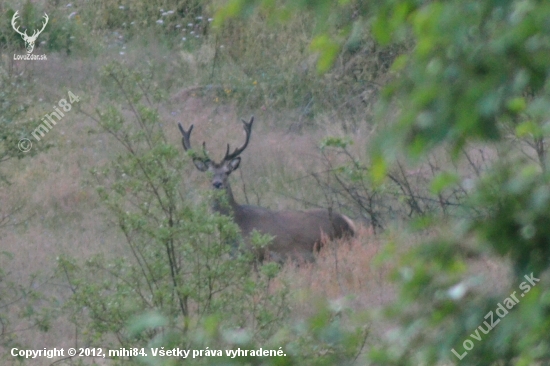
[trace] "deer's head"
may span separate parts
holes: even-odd
[[[204,172],[208,171],[212,173],[212,187],[215,189],[227,189],[229,185],[228,179],[230,174],[238,168],[241,160],[239,156],[246,148],[250,139],[252,126],[254,119],[253,115],[248,122],[242,120],[246,137],[244,144],[230,153],[230,147],[227,143],[227,149],[224,157],[219,164],[209,159],[205,143],[203,141],[202,150],[202,155],[200,156],[192,150],[190,140],[191,133],[194,126],[192,124],[187,132],[185,130],[179,122],[178,126],[183,136],[182,141],[183,148],[191,154],[195,167],[200,171]]]
[[[11,24],[14,30],[19,34],[20,34],[24,41],[27,53],[32,53],[34,48],[36,39],[42,32],[45,28],[47,24],[49,19],[46,13],[43,18],[46,20],[43,23],[42,29],[38,31],[34,30],[32,35],[30,36],[27,35],[26,30],[23,32],[19,31],[19,27],[16,27],[16,20],[19,16],[18,15],[18,11],[16,11],[12,18]]]

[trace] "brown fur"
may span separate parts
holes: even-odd
[[[314,252],[319,250],[321,246],[323,235],[330,239],[340,238],[354,235],[355,231],[352,221],[344,215],[321,209],[305,211],[272,211],[262,207],[239,205],[235,202],[229,189],[228,198],[230,202],[234,219],[242,231],[243,237],[247,238],[254,229],[264,234],[268,234],[274,237],[269,246],[259,253],[259,261],[267,258],[281,262],[288,258],[297,260],[314,261]]]
[[[331,239],[341,238],[347,236],[354,236],[355,232],[354,222],[344,215],[327,210],[320,209],[305,211],[272,211],[268,209],[256,206],[240,205],[234,199],[228,179],[230,174],[239,167],[241,159],[238,155],[246,148],[249,140],[253,121],[253,116],[249,123],[243,120],[247,137],[245,144],[233,153],[229,155],[229,145],[224,159],[219,163],[212,162],[206,154],[204,144],[203,149],[205,156],[201,158],[194,156],[193,161],[197,169],[204,172],[208,171],[212,173],[212,185],[214,189],[224,189],[227,200],[225,204],[215,201],[213,207],[215,211],[227,215],[232,215],[236,223],[240,228],[245,241],[254,230],[274,237],[273,241],[265,248],[258,253],[259,260],[269,259],[281,262],[288,258],[314,261],[314,252],[320,249],[324,237]],[[179,127],[183,137],[182,141],[185,151],[191,149],[190,136],[193,126],[186,132],[180,123]]]

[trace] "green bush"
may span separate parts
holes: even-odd
[[[401,326],[386,341],[386,345],[370,349],[370,359],[377,364],[438,364],[452,362],[464,364],[546,364],[550,358],[548,349],[550,328],[546,315],[549,311],[548,192],[548,88],[550,61],[546,56],[550,50],[549,4],[530,0],[424,2],[404,0],[382,2],[356,7],[357,14],[368,18],[374,39],[384,45],[414,42],[414,48],[394,60],[392,66],[395,77],[383,90],[379,117],[384,127],[371,146],[370,177],[381,187],[403,155],[409,162],[421,162],[445,148],[450,150],[449,158],[455,163],[470,143],[493,144],[499,153],[485,169],[478,171],[466,201],[474,210],[459,220],[451,221],[434,217],[423,222],[422,227],[447,228],[439,237],[412,250],[395,271],[395,278],[401,288],[400,298],[388,309],[389,320],[398,320]],[[480,279],[468,274],[466,257],[478,258],[490,255],[512,263],[511,277],[497,294],[488,295],[479,289]],[[321,53],[318,66],[326,72],[337,65],[335,61],[347,38],[328,27],[319,29],[312,43]],[[284,1],[272,15],[275,19],[289,9],[301,11],[312,10],[318,22],[328,24],[335,7],[330,1],[320,0],[307,3]],[[273,2],[260,0],[247,3],[245,8],[240,1],[230,1],[218,12],[221,20],[250,12],[250,7],[273,9]],[[522,295],[515,308],[507,308],[506,318],[499,316],[498,326],[480,327],[512,293]],[[457,176],[444,172],[435,176],[431,184],[434,194],[457,184]],[[349,32],[362,21],[356,18],[344,21]],[[338,6],[343,7],[356,2],[351,1]]]
[[[167,142],[155,109],[147,103],[155,98],[147,93],[150,72],[129,72],[118,63],[105,68],[105,88],[113,92],[111,102],[98,109],[97,122],[103,131],[113,136],[123,150],[110,166],[92,172],[99,185],[98,192],[126,239],[125,254],[90,258],[83,263],[68,257],[60,258],[58,265],[60,275],[66,279],[73,290],[73,295],[65,307],[72,315],[71,319],[91,343],[104,342],[114,334],[118,340],[111,348],[126,347],[144,347],[160,333],[177,334],[180,344],[187,344],[193,335],[204,326],[203,322],[210,317],[218,317],[223,329],[240,328],[249,329],[259,341],[272,335],[286,313],[286,290],[268,291],[270,281],[262,276],[255,282],[250,276],[250,255],[232,256],[230,243],[238,240],[238,230],[228,217],[210,214],[205,207],[196,206],[181,193],[181,173],[189,160],[181,158],[181,151]],[[147,312],[156,312],[166,319],[166,325],[128,336],[126,328],[133,318]],[[125,117],[118,107],[120,102],[132,111],[131,117]]]

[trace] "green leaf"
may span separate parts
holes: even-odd
[[[310,45],[310,50],[319,52],[319,58],[317,62],[317,71],[320,73],[324,73],[330,69],[333,65],[335,60],[339,53],[340,49],[340,45],[326,34],[322,34],[314,38]]]
[[[514,113],[519,113],[525,110],[527,105],[524,97],[517,97],[511,99],[507,102],[507,106],[508,110]]]
[[[516,126],[515,132],[518,137],[524,137],[530,135],[534,136],[535,137],[540,137],[542,134],[542,130],[539,125],[532,121],[526,121],[521,123]]]
[[[383,157],[379,155],[373,158],[371,168],[371,176],[375,184],[381,184],[384,179],[385,179],[387,172],[387,164]]]
[[[398,72],[403,70],[407,64],[408,60],[409,60],[409,56],[405,54],[401,55],[399,55],[394,61],[391,67],[391,70],[394,72]]]
[[[457,174],[453,174],[446,172],[442,172],[433,178],[431,183],[430,190],[433,194],[439,194],[445,189],[452,185],[456,184],[459,180],[459,176]]]
[[[352,144],[352,141],[348,138],[344,138],[334,137],[330,136],[325,138],[321,141],[320,148],[323,149],[326,147],[331,147],[344,148]]]

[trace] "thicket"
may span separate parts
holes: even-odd
[[[5,64],[0,65],[0,189],[2,201],[0,205],[0,230],[12,230],[19,225],[28,215],[24,210],[24,201],[15,202],[7,200],[9,190],[13,183],[11,179],[10,168],[13,162],[36,154],[36,150],[27,154],[18,148],[19,139],[25,137],[25,132],[35,122],[24,117],[30,103],[25,97],[25,92],[29,85],[29,80],[17,72],[9,61]],[[35,275],[30,276],[27,283],[23,285],[12,280],[10,276],[10,271],[6,269],[13,258],[13,254],[1,248],[0,253],[0,345],[11,346],[19,344],[18,335],[13,319],[15,316],[24,321],[28,326],[43,330],[48,330],[49,326],[47,319],[34,312],[33,307],[42,296],[33,287],[38,281]],[[0,59],[3,54],[2,48],[0,48]],[[1,32],[0,39],[1,44],[3,34]]]
[[[367,334],[362,322],[350,332],[341,325],[340,309],[331,309],[328,303],[321,303],[315,316],[295,324],[289,317],[288,285],[275,277],[279,269],[274,263],[252,265],[253,259],[249,253],[236,255],[228,243],[239,243],[240,239],[236,226],[226,217],[211,214],[205,205],[198,205],[182,187],[181,172],[189,168],[187,160],[181,160],[181,147],[169,145],[163,131],[157,108],[169,90],[158,88],[158,63],[131,70],[123,64],[115,62],[103,68],[100,82],[101,104],[86,105],[80,112],[96,122],[100,133],[109,135],[116,151],[121,151],[109,168],[93,170],[89,183],[98,187],[98,193],[126,240],[124,249],[128,256],[96,256],[83,261],[67,256],[59,256],[56,280],[71,293],[59,310],[59,299],[49,299],[53,304],[36,330],[48,331],[48,322],[62,314],[72,322],[79,344],[109,349],[132,348],[168,347],[199,349],[282,349],[288,356],[269,358],[244,357],[222,362],[274,364],[334,364],[357,358]],[[227,39],[207,29],[210,22],[206,7],[164,3],[160,6],[142,3],[116,4],[106,1],[89,3],[72,2],[70,7],[48,2],[42,8],[30,2],[21,5],[20,20],[26,20],[22,29],[32,29],[44,11],[48,13],[51,22],[41,36],[34,52],[58,52],[67,57],[95,57],[113,44],[130,42],[151,31],[166,45],[191,54],[226,49],[227,53],[214,54],[209,60],[212,72],[199,72],[192,81],[203,84],[217,82],[211,89],[223,101],[235,100],[248,108],[274,107],[297,108],[302,101],[296,102],[298,93],[306,94],[315,89],[309,79],[318,81],[311,61],[295,74],[282,75],[296,54],[306,59],[307,49],[295,44],[290,54],[276,66],[272,62],[276,56],[267,38],[260,41],[253,53],[241,55],[241,51],[254,49],[252,33],[264,28],[259,20],[247,35],[228,28]],[[10,21],[16,9],[3,5],[1,52],[8,55],[20,49],[22,40],[11,29]],[[180,360],[136,357],[120,357],[112,360],[115,364],[160,363],[173,364]],[[22,132],[29,130],[21,122],[27,115],[8,114],[7,107],[4,114]],[[5,145],[7,153],[21,155],[14,136]],[[7,321],[5,335],[1,340],[4,347],[16,344],[15,336],[8,332]],[[7,293],[16,286],[2,278],[8,305],[14,295]],[[23,105],[21,92],[13,94],[10,107]],[[24,304],[31,315],[37,308],[26,298]],[[268,239],[258,235],[254,240],[264,246]],[[201,359],[195,363],[219,363],[216,359]],[[12,86],[23,88],[25,82],[12,80]],[[12,314],[7,306],[2,311],[5,320]],[[192,69],[191,63],[182,65],[183,73]],[[248,78],[242,79],[249,68],[253,69]],[[303,33],[314,25],[305,23]],[[2,65],[4,71],[9,69],[10,62]],[[261,68],[254,59],[261,56]],[[307,105],[321,108],[307,99]],[[282,36],[276,42],[286,42]]]
[[[256,263],[252,252],[235,251],[233,243],[239,244],[241,240],[238,228],[229,217],[211,213],[206,205],[197,206],[187,192],[182,190],[181,171],[190,168],[190,159],[181,160],[180,147],[168,143],[160,124],[152,81],[153,69],[130,71],[117,62],[106,67],[103,73],[104,92],[108,93],[110,102],[98,107],[96,113],[89,115],[102,130],[121,146],[121,152],[107,168],[94,170],[92,174],[100,196],[124,235],[128,256],[109,258],[99,255],[84,262],[65,256],[59,259],[58,267],[59,275],[70,287],[72,295],[62,310],[73,322],[82,342],[94,347],[143,349],[150,356],[116,357],[112,359],[115,364],[131,364],[141,362],[157,365],[179,363],[177,359],[164,360],[152,356],[150,349],[156,347],[219,351],[224,355],[223,362],[233,364],[253,363],[268,364],[324,364],[343,361],[357,355],[359,345],[366,335],[360,326],[352,332],[343,331],[326,304],[315,317],[298,332],[288,321],[289,307],[288,283],[274,279],[280,268],[274,263]],[[260,348],[282,350],[286,356],[258,358],[254,356],[231,358],[226,357],[226,350],[241,349],[254,350]],[[201,357],[186,361],[201,364],[220,364],[216,358]],[[253,237],[254,245],[266,245],[270,239],[259,234]],[[329,355],[319,357],[320,348]]]
[[[112,214],[125,237],[128,256],[117,258],[94,257],[81,264],[77,260],[66,257],[60,259],[59,270],[72,289],[73,295],[65,307],[77,328],[91,344],[109,344],[111,348],[143,348],[156,344],[160,346],[204,349],[215,345],[207,342],[217,329],[243,329],[243,338],[264,341],[273,334],[287,311],[285,287],[270,292],[268,277],[259,275],[255,282],[249,277],[251,257],[245,254],[232,259],[230,242],[238,241],[238,230],[228,217],[210,214],[206,207],[193,205],[181,190],[181,172],[185,167],[178,147],[168,143],[161,127],[155,105],[155,96],[149,93],[152,70],[130,72],[119,64],[111,64],[104,71],[105,92],[109,94],[111,102],[97,108],[97,113],[91,116],[103,132],[108,134],[124,148],[110,166],[92,172],[100,196]],[[156,314],[143,320],[135,320],[138,314]],[[90,273],[96,273],[94,280],[90,282]],[[128,334],[128,324],[132,324],[133,330]],[[209,327],[209,333],[203,334],[204,327]],[[124,115],[123,110],[131,111],[131,115]],[[151,364],[159,362],[151,357]]]
[[[441,235],[404,255],[394,277],[401,289],[399,300],[387,309],[388,319],[399,322],[399,330],[369,349],[361,349],[368,332],[342,327],[339,317],[325,307],[298,332],[283,321],[287,310],[285,284],[272,281],[277,269],[269,263],[251,278],[249,257],[233,257],[226,242],[240,239],[233,223],[192,204],[181,192],[179,171],[185,168],[175,147],[168,145],[159,125],[151,71],[131,72],[116,64],[104,69],[106,101],[94,116],[99,126],[116,140],[123,152],[108,170],[94,172],[100,194],[126,238],[131,258],[93,258],[83,264],[66,257],[60,260],[60,273],[69,283],[74,295],[66,307],[89,342],[110,342],[114,346],[169,344],[203,347],[209,342],[219,347],[285,345],[290,357],[244,361],[280,364],[351,364],[364,361],[380,364],[438,364],[451,361],[466,364],[544,364],[549,362],[549,205],[548,144],[550,5],[535,0],[422,2],[418,1],[347,2],[235,1],[223,2],[74,2],[69,10],[49,2],[44,7],[60,25],[44,31],[45,48],[68,53],[101,52],[105,44],[131,41],[152,30],[165,45],[181,55],[181,71],[201,95],[237,103],[244,109],[278,108],[295,116],[288,129],[296,133],[315,125],[317,119],[332,119],[350,133],[362,128],[372,128],[377,133],[369,143],[369,157],[354,156],[349,149],[351,139],[327,138],[320,145],[330,179],[314,179],[337,201],[378,230],[384,230],[398,219],[413,223],[410,230],[444,231]],[[467,258],[497,257],[509,262],[513,273],[510,286],[497,295],[481,293],[477,284],[481,280],[469,274]],[[475,332],[489,313],[531,275],[541,280],[488,332]],[[16,42],[8,29],[12,11],[3,7],[1,47],[11,50]],[[3,125],[17,118],[13,109],[6,107]],[[33,6],[27,1],[23,15],[32,20]],[[103,45],[92,42],[93,37],[105,38]],[[2,141],[13,141],[12,132]]]
[[[430,220],[415,221],[416,228],[447,227],[441,236],[414,249],[405,257],[394,277],[401,287],[401,296],[388,310],[389,319],[400,321],[401,326],[385,346],[373,348],[370,353],[371,361],[381,364],[437,364],[450,361],[462,364],[545,364],[549,362],[549,257],[548,174],[548,99],[549,61],[545,56],[550,48],[549,5],[544,2],[518,0],[494,3],[490,1],[452,1],[446,2],[388,1],[360,9],[360,14],[368,18],[377,41],[386,44],[412,38],[416,46],[410,52],[399,56],[391,65],[396,77],[383,89],[380,117],[389,118],[389,122],[376,138],[371,151],[370,177],[382,186],[403,154],[412,162],[426,161],[433,152],[446,148],[450,159],[455,162],[470,144],[486,147],[497,143],[497,155],[485,170],[476,169],[467,202],[479,209],[459,219],[451,220],[434,217]],[[476,283],[481,280],[467,272],[466,256],[475,257],[495,256],[510,261],[513,272],[509,287],[497,294],[481,293]],[[443,170],[431,180],[432,190],[437,193],[458,186],[461,177]],[[321,20],[329,17],[330,2],[322,0],[309,4]],[[328,30],[320,30],[316,39],[332,40],[333,48],[339,50],[344,42]],[[239,2],[231,0],[221,12],[227,16],[245,13]],[[302,3],[284,2],[278,9],[305,9]],[[268,9],[274,7],[270,1],[253,1],[256,6]],[[517,292],[522,296],[517,302],[509,301]],[[330,52],[324,54],[327,63],[332,60]],[[498,305],[507,304],[504,312]]]

